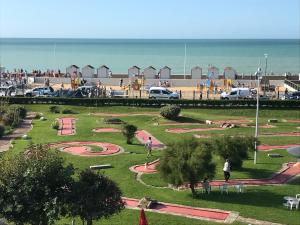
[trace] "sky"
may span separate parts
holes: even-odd
[[[26,37],[49,38],[161,38],[218,39],[270,38],[275,39],[287,38],[300,39],[300,0],[0,0],[0,37]]]

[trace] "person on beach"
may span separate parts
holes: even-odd
[[[148,152],[147,155],[148,158],[151,154],[152,157],[152,140],[150,136],[145,144],[145,146]]]
[[[223,169],[225,182],[229,182],[228,181],[230,177],[230,164],[228,159],[225,160],[227,161],[225,161]]]

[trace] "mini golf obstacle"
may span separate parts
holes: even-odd
[[[263,151],[269,151],[277,149],[287,149],[287,148],[299,146],[299,144],[295,144],[279,145],[267,145],[263,144],[258,146],[258,150]]]
[[[143,144],[145,144],[147,141],[149,137],[151,137],[152,143],[152,149],[156,149],[157,150],[166,148],[166,145],[165,145],[152,135],[148,132],[144,130],[138,130],[135,135],[139,142]]]
[[[141,165],[135,165],[129,168],[132,172],[139,173],[146,173],[148,174],[155,173],[157,172],[156,167],[159,163],[159,159],[156,160],[152,162],[147,163],[147,161],[145,164]]]
[[[199,208],[181,205],[161,202],[156,203],[151,209],[143,209],[146,211],[154,212],[158,213],[169,214],[173,215],[202,220],[206,220],[211,221],[225,223],[232,223],[238,218],[239,214],[235,212],[221,210],[215,209],[211,209]],[[124,198],[122,198],[125,203],[125,207],[129,209],[134,209],[139,210],[141,209],[137,206],[139,205],[139,200],[137,199],[122,197]]]
[[[93,132],[100,133],[117,133],[121,132],[121,130],[116,128],[96,128],[92,130]]]
[[[280,132],[276,133],[263,133],[258,136],[269,137],[278,136],[283,137],[298,136],[300,137],[300,132]]]
[[[72,118],[67,117],[63,118],[60,118],[58,119],[59,123],[58,135],[62,136],[73,135],[76,133],[75,120],[76,122],[75,118]]]
[[[97,112],[99,113],[93,113],[91,114],[95,116],[112,117],[118,117],[135,116],[151,116],[160,115],[156,112],[152,112],[138,113],[121,113],[117,114],[107,113],[103,113]]]
[[[224,130],[224,128],[220,128],[214,127],[216,128],[169,128],[165,130],[166,132],[171,133],[185,133],[194,132],[207,131],[220,130]]]
[[[124,150],[119,146],[114,144],[102,142],[84,141],[72,141],[68,142],[62,142],[50,144],[50,148],[58,148],[62,151],[73,155],[82,156],[107,156],[119,154],[123,152]],[[91,151],[91,145],[93,145],[103,149],[103,151],[97,152],[95,152]]]

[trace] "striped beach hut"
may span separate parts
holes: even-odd
[[[107,65],[104,65],[100,66],[97,70],[97,77],[102,78],[107,78],[109,75],[109,71],[110,71],[109,67],[105,66]]]
[[[155,68],[152,66],[148,66],[150,67],[145,68],[143,72],[144,78],[149,79],[154,79],[157,73]]]
[[[208,78],[211,79],[218,79],[219,77],[219,70],[218,68],[214,66],[210,66],[208,69]]]
[[[140,75],[140,68],[137,66],[132,66],[132,67],[128,69],[128,75],[129,77],[137,75]]]
[[[82,77],[85,78],[94,78],[95,76],[95,69],[94,67],[90,65],[86,65],[86,66],[82,68]]]
[[[235,79],[237,74],[236,70],[234,68],[230,67],[226,67],[224,70],[223,76],[224,74],[224,79]]]
[[[160,79],[170,79],[171,75],[171,68],[167,66],[164,66],[164,67],[160,69],[159,73]]]
[[[202,68],[198,66],[196,66],[191,69],[191,73],[192,79],[201,79],[202,75]]]
[[[66,68],[66,74],[67,76],[71,76],[75,74],[78,75],[79,75],[80,69],[77,65],[70,65],[70,66]]]

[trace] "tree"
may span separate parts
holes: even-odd
[[[165,180],[170,183],[177,186],[181,185],[184,183],[188,182],[193,195],[194,196],[196,195],[195,186],[198,182],[206,177],[211,179],[215,173],[215,165],[212,161],[211,144],[207,142],[203,143],[198,142],[195,138],[191,139],[184,139],[174,143],[171,143],[168,148],[164,152],[158,169]]]
[[[137,127],[133,125],[128,124],[124,124],[122,129],[122,133],[126,139],[127,144],[132,144],[132,140],[137,130]]]
[[[180,106],[176,105],[167,105],[163,107],[160,110],[160,112],[161,116],[162,116],[168,119],[173,120],[177,119],[181,111],[181,110]]]
[[[17,155],[11,156],[6,155],[0,159],[0,215],[4,216],[9,221],[13,222],[18,225],[27,223],[35,225],[43,225],[52,224],[54,220],[58,219],[60,215],[66,214],[66,193],[70,188],[73,182],[72,176],[74,172],[74,168],[70,165],[64,166],[64,160],[55,152],[50,151],[48,147],[43,145],[35,145],[31,144],[25,153],[21,153]]]
[[[121,198],[121,192],[117,185],[111,180],[102,174],[94,172],[90,170],[85,170],[80,173],[79,180],[74,183],[70,197],[70,210],[72,216],[80,216],[84,225],[84,221],[87,221],[87,225],[92,225],[92,222],[94,219],[107,218],[116,213],[120,212],[124,208],[124,204]]]
[[[213,142],[214,150],[217,152],[224,161],[229,158],[230,164],[232,167],[237,169],[242,167],[243,161],[243,160],[248,158],[248,154],[249,152],[254,150],[255,148],[255,138],[253,137],[245,137],[237,136],[233,137],[229,136],[225,136],[214,139]]]

